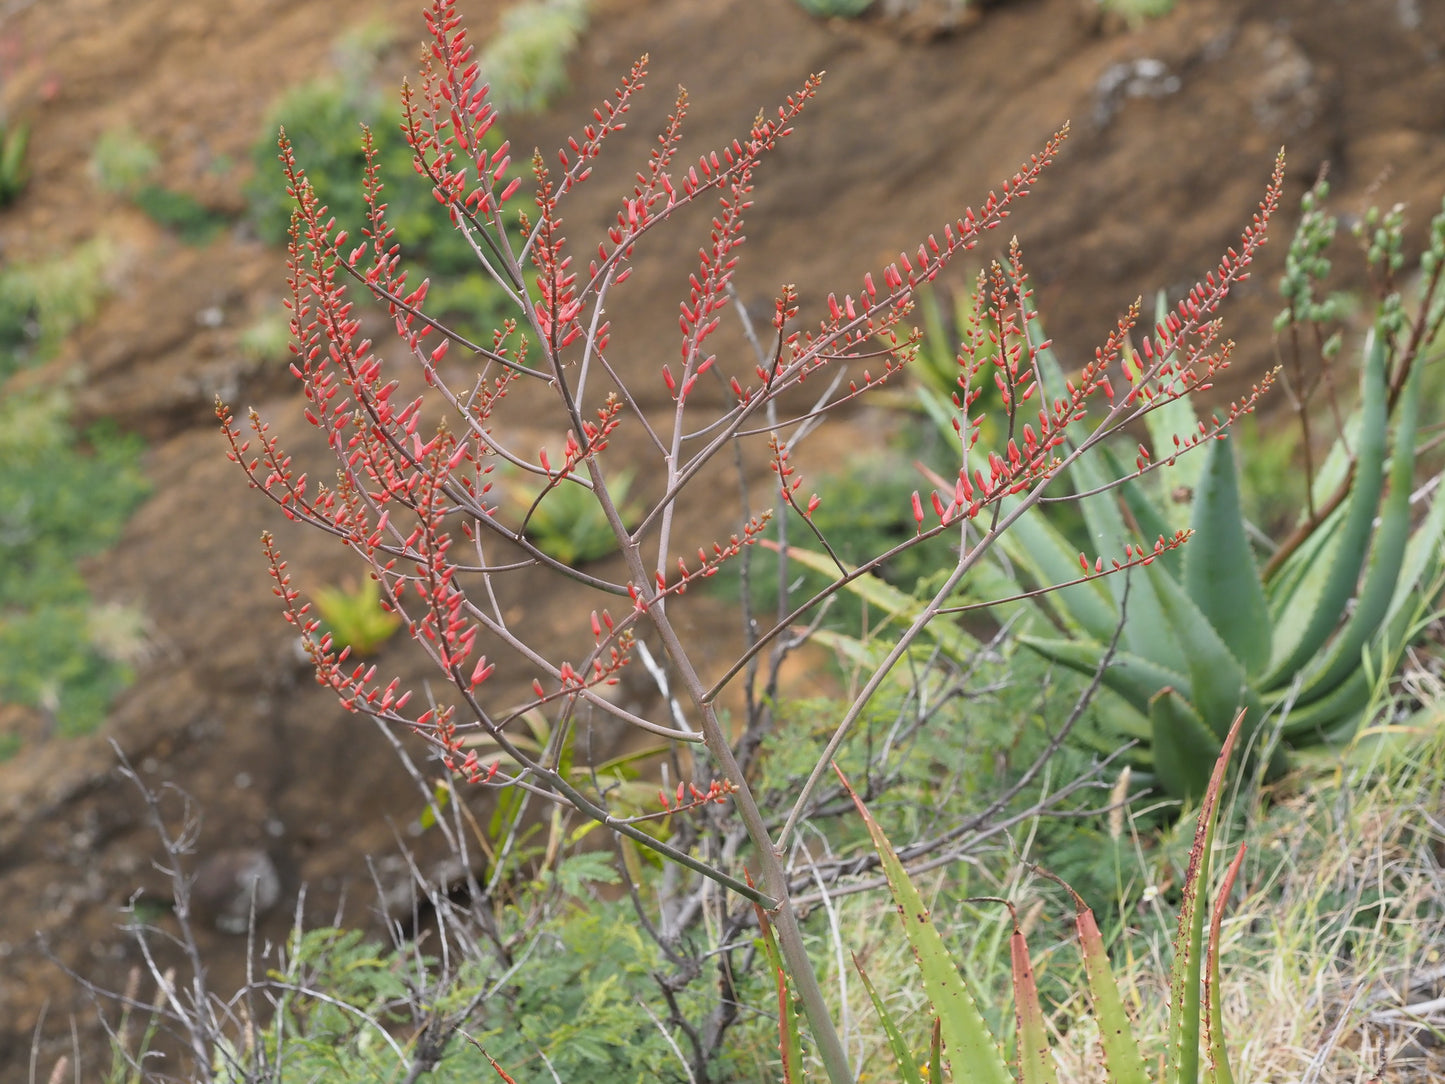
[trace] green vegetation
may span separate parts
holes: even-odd
[[[481,54],[480,63],[491,86],[490,99],[501,114],[541,112],[567,89],[566,61],[579,42],[586,28],[591,0],[524,0],[503,11],[498,30]]]
[[[142,188],[153,180],[160,168],[160,157],[154,147],[133,129],[127,126],[117,126],[108,129],[100,136],[92,150],[89,168],[91,179],[103,191],[131,199]]]
[[[77,435],[68,424],[65,394],[53,389],[19,392],[0,387],[0,698],[42,710],[59,735],[84,734],[100,724],[114,695],[130,681],[138,639],[118,628],[112,611],[98,609],[90,598],[76,562],[113,544],[128,517],[149,490],[139,466],[141,442],[102,425]]]
[[[40,261],[0,267],[0,384],[18,370],[35,365],[50,357],[67,335],[94,317],[109,287],[105,276],[115,257],[114,246],[104,238],[95,238],[69,251]]]
[[[14,201],[22,193],[29,181],[29,169],[25,159],[29,141],[29,126],[22,124],[0,122],[0,209]]]
[[[681,134],[674,117],[589,282],[574,286],[558,205],[544,191],[523,230],[549,285],[494,336],[490,362],[533,379],[574,432],[563,467],[505,444],[550,423],[529,397],[516,427],[494,420],[488,372],[448,385],[439,343],[424,374],[438,389],[398,413],[379,351],[351,367],[352,296],[333,288],[336,223],[293,169],[293,279],[318,306],[296,373],[315,404],[342,386],[352,398],[306,419],[328,437],[340,471],[336,490],[305,492],[278,442],[251,464],[230,408],[216,409],[239,469],[293,519],[346,540],[384,585],[322,598],[337,637],[379,645],[383,595],[398,607],[442,673],[404,690],[315,642],[272,535],[265,550],[287,620],[304,626],[318,680],[392,739],[419,795],[410,829],[445,854],[438,873],[405,856],[406,883],[377,871],[390,943],[335,929],[296,933],[249,970],[242,992],[210,992],[193,932],[179,929],[192,976],[178,984],[147,951],[162,1017],[197,1075],[236,1079],[647,1080],[963,1080],[1002,1084],[1089,1080],[1199,1084],[1318,1075],[1355,1011],[1301,1013],[1306,988],[1317,1006],[1401,950],[1413,965],[1445,926],[1438,892],[1439,680],[1404,655],[1439,588],[1444,500],[1415,524],[1410,509],[1424,377],[1410,354],[1439,330],[1433,273],[1445,258],[1445,215],[1438,221],[1414,333],[1391,281],[1400,268],[1398,216],[1367,218],[1370,263],[1387,287],[1363,353],[1361,403],[1327,461],[1306,467],[1309,493],[1296,535],[1256,554],[1225,424],[1200,424],[1188,395],[1226,365],[1206,319],[1252,261],[1283,184],[1278,163],[1253,227],[1138,353],[1126,342],[1132,315],[1072,382],[1039,342],[1020,250],[982,273],[959,359],[936,356],[923,402],[954,458],[927,498],[909,486],[911,445],[824,521],[778,441],[857,392],[846,375],[795,414],[786,401],[819,368],[911,361],[912,282],[934,279],[980,221],[999,225],[1059,146],[1057,137],[959,229],[840,299],[817,332],[787,337],[797,292],[779,298],[776,346],[744,364],[719,412],[683,424],[689,389],[714,360],[703,348],[730,280],[753,168],[817,86],[810,79],[797,97],[684,187],[665,175]],[[600,381],[603,302],[665,192],[668,207],[727,191],[681,318],[685,364],[669,435],[614,368],[606,400],[640,421],[650,458],[603,466],[600,440],[577,452]],[[676,557],[677,495],[744,437],[766,438],[790,533],[745,506],[737,537]],[[781,611],[816,571],[832,584],[774,629],[747,622],[741,654],[679,595],[751,542],[775,543]],[[428,21],[447,81],[426,80],[419,146],[479,123],[472,57],[444,1]],[[1296,1030],[1268,1032],[1268,995],[1225,1041],[1227,953],[1265,957]],[[1223,777],[1243,745],[1268,745],[1272,719],[1295,745],[1323,736],[1336,778],[1320,783],[1262,755],[1227,789]],[[564,575],[593,638],[577,647],[527,611],[538,581],[502,578],[524,569]],[[622,508],[630,471],[665,493],[647,515],[659,534],[599,526],[585,479],[605,477]],[[788,704],[784,671],[821,645],[840,660],[841,692]],[[969,379],[995,377],[1004,424],[974,453]],[[516,518],[486,503],[492,452],[529,473]],[[1154,433],[1132,469],[1104,441],[1147,416]],[[1182,504],[1194,515],[1191,549],[1145,545]],[[1057,477],[1070,482],[1077,522],[1051,521],[1036,511]],[[437,187],[453,216],[489,197],[452,172]],[[845,595],[862,607],[853,628],[802,625]],[[492,252],[518,251],[516,232],[498,215],[476,229]],[[1062,919],[1083,949],[1031,955],[1025,942],[1058,942]],[[1204,443],[1170,485],[1147,468]],[[1417,794],[1407,828],[1378,826],[1405,792]],[[609,133],[631,99],[626,89],[593,116]],[[173,918],[185,919],[188,870],[175,861]],[[870,575],[857,575],[846,549],[866,530]],[[397,284],[393,262],[379,251],[365,281]],[[155,825],[172,861],[187,850],[157,812]],[[454,408],[463,425],[422,416],[430,399]],[[501,348],[525,335],[538,369]],[[444,263],[445,228],[417,256]],[[1095,913],[1062,879],[1115,906]],[[408,538],[401,548],[372,546],[372,531]],[[462,784],[484,787],[485,808],[460,798]],[[606,545],[624,560],[583,569]],[[335,494],[366,494],[339,519]],[[408,738],[425,738],[430,760],[413,761]],[[1290,326],[1310,310],[1291,292]],[[1286,728],[1328,702],[1310,727]],[[897,509],[867,523],[871,502]],[[518,530],[535,548],[517,560]]]
[[[88,732],[102,721],[112,697],[130,681],[133,662],[144,646],[144,635],[134,628],[135,615],[93,605],[76,562],[109,547],[149,488],[140,469],[141,442],[102,424],[78,434],[71,425],[65,387],[24,382],[24,371],[46,361],[69,333],[94,316],[107,289],[105,277],[114,249],[103,239],[36,263],[0,268],[0,699],[39,709],[54,732],[67,735]]]
[[[363,657],[375,654],[401,627],[401,617],[382,606],[379,582],[368,577],[354,588],[323,588],[315,591],[315,605],[323,624],[323,631],[330,633],[337,648],[350,648],[353,655]]]
[[[1239,709],[1247,709],[1246,733],[1266,735],[1275,726],[1287,747],[1348,743],[1431,612],[1445,573],[1445,500],[1419,511],[1412,506],[1425,365],[1418,351],[1438,327],[1440,302],[1428,282],[1410,327],[1398,291],[1387,291],[1362,349],[1360,404],[1317,471],[1306,462],[1308,493],[1295,530],[1282,546],[1258,555],[1243,511],[1232,439],[1218,439],[1151,489],[1140,479],[1107,491],[1105,479],[1128,473],[1121,463],[1081,456],[1069,471],[1083,513],[1092,552],[1124,557],[1123,546],[1171,536],[1176,527],[1172,486],[1192,495],[1188,546],[1165,551],[1130,576],[1080,584],[1050,596],[1047,615],[1062,637],[1038,630],[1021,641],[1057,662],[1091,675],[1110,656],[1102,679],[1123,701],[1111,732],[1094,736],[1106,752],[1128,738],[1140,742],[1130,759],[1174,796],[1199,796],[1206,766]],[[1321,342],[1322,365],[1334,354],[1330,336],[1314,329],[1338,316],[1337,304],[1312,300],[1330,265],[1323,255],[1335,223],[1317,214],[1311,192],[1282,285],[1281,331],[1303,327],[1293,338]],[[1077,547],[1037,512],[1004,539],[1004,549],[1027,585],[1062,582]],[[1155,461],[1167,462],[1210,430],[1185,396],[1148,415]],[[1388,277],[1400,269],[1400,218],[1378,224],[1367,259]],[[1432,244],[1422,262],[1429,268],[1445,257],[1444,212],[1432,226]],[[1122,621],[1122,636],[1111,654],[1109,646]]]
[[[276,133],[284,127],[299,163],[338,221],[361,222],[366,214],[359,179],[364,165],[361,126],[371,129],[389,217],[408,263],[418,268],[418,277],[432,277],[427,309],[465,334],[486,337],[508,314],[503,293],[477,268],[475,254],[466,239],[437,214],[430,184],[414,171],[412,150],[393,119],[392,87],[376,80],[377,66],[394,37],[385,24],[372,22],[359,27],[337,41],[335,74],[318,77],[287,91],[269,111],[261,138],[252,147],[253,173],[245,191],[260,235],[272,244],[285,242],[293,203],[278,180]],[[539,111],[566,88],[565,62],[586,28],[588,0],[528,0],[505,11],[499,33],[488,43],[482,62],[490,84],[490,99],[500,113]],[[494,126],[485,139],[490,150],[500,146],[506,137]]]
[[[510,502],[523,520],[523,532],[542,552],[566,564],[580,564],[598,560],[616,551],[616,538],[604,512],[587,487],[571,480],[553,485],[538,497],[532,489],[517,482],[508,483]],[[614,479],[610,492],[625,520],[635,520],[639,510],[627,501],[632,479],[631,474],[623,474]]]
[[[1161,17],[1171,12],[1175,5],[1175,0],[1096,0],[1104,10],[1123,17],[1133,27],[1137,27],[1148,19]]]
[[[159,225],[175,234],[187,244],[204,245],[216,237],[227,224],[226,217],[207,207],[188,193],[159,184],[147,184],[138,189],[132,198],[135,205]]]
[[[795,0],[811,16],[819,18],[857,18],[873,6],[874,0]]]
[[[950,954],[922,896],[887,837],[858,795],[849,789],[882,866],[906,938],[913,950],[923,991],[935,1022],[926,1060],[915,1057],[885,1001],[878,994],[861,963],[857,964],[862,982],[879,1017],[901,1079],[912,1084],[949,1079],[1013,1084],[1014,1078],[990,1023]],[[1182,1084],[1231,1080],[1221,1011],[1219,946],[1222,910],[1230,894],[1243,850],[1223,878],[1214,900],[1211,876],[1216,821],[1224,776],[1239,728],[1237,723],[1227,736],[1203,798],[1186,878],[1168,986],[1168,1041],[1161,1050],[1166,1080]],[[1084,981],[1099,1029],[1108,1084],[1133,1084],[1147,1079],[1145,1056],[1133,1035],[1123,997],[1092,910],[1075,895],[1076,928],[1084,969]],[[1018,1080],[1024,1084],[1052,1084],[1056,1076],[1051,1040],[1026,939],[1013,904],[1001,899],[1015,917],[1010,942]],[[783,1010],[780,1045],[788,1079],[803,1080],[798,1013]],[[788,980],[762,908],[757,912],[779,988],[779,1005],[789,1005]],[[1201,1040],[1207,1052],[1208,1071],[1200,1063]],[[1206,911],[1214,912],[1206,937]]]
[[[104,132],[91,153],[90,170],[91,178],[102,190],[128,199],[160,226],[171,231],[188,244],[202,245],[208,243],[224,228],[229,219],[202,204],[191,195],[156,181],[161,167],[160,157],[153,146],[131,128],[117,127]]]

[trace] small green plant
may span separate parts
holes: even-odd
[[[808,14],[818,18],[855,18],[860,16],[873,6],[874,0],[795,0]]]
[[[485,336],[507,313],[505,296],[486,275],[478,273],[474,250],[462,235],[437,218],[430,183],[416,175],[410,146],[396,124],[389,119],[389,95],[376,83],[376,68],[393,35],[383,24],[367,23],[341,37],[334,48],[337,71],[289,89],[268,112],[262,136],[250,149],[254,172],[245,188],[251,216],[263,240],[284,244],[290,226],[291,200],[270,181],[275,169],[278,128],[307,163],[309,176],[339,221],[361,221],[367,212],[365,199],[355,179],[367,167],[362,130],[367,131],[379,176],[385,179],[387,213],[405,247],[407,259],[416,262],[433,283],[432,303],[464,332]],[[490,151],[503,146],[505,137],[495,125],[481,138]],[[494,78],[492,96],[505,89]]]
[[[93,318],[110,289],[107,274],[116,256],[115,244],[99,236],[68,251],[42,260],[0,268],[0,383],[16,371],[48,359],[71,331]]]
[[[375,654],[401,628],[402,618],[382,604],[379,584],[375,579],[366,578],[358,586],[323,588],[316,591],[316,606],[326,629],[338,649],[349,648],[354,656],[365,657]]]
[[[177,235],[185,243],[195,245],[206,245],[223,230],[227,222],[227,217],[206,206],[188,193],[159,184],[147,184],[139,188],[132,197],[133,203],[157,224]]]
[[[103,132],[93,148],[89,164],[89,172],[94,183],[103,191],[129,199],[158,174],[160,169],[160,156],[150,142],[129,126],[114,126]]]
[[[259,316],[242,330],[238,337],[237,346],[244,358],[255,364],[289,360],[290,329],[285,317],[269,312]]]
[[[542,552],[568,565],[587,563],[601,559],[617,551],[617,541],[611,525],[588,487],[573,480],[551,483],[540,495],[516,485],[512,487],[511,503],[522,518],[524,535]],[[635,504],[628,501],[633,475],[629,472],[620,474],[612,489],[624,519],[635,521],[639,511]]]
[[[103,133],[92,152],[89,168],[92,179],[104,191],[124,197],[159,225],[173,232],[188,244],[203,245],[213,239],[226,224],[226,217],[207,207],[189,194],[156,181],[161,165],[160,156],[150,143],[129,127],[117,126]]]
[[[491,39],[481,57],[481,66],[491,84],[491,94],[494,105],[503,114],[541,111],[567,88],[566,61],[578,43],[587,25],[590,0],[524,0],[507,9],[502,15],[498,32]]]
[[[1121,16],[1132,27],[1136,28],[1149,19],[1161,17],[1170,13],[1175,5],[1175,0],[1096,0],[1102,10]]]
[[[24,124],[0,122],[0,207],[4,207],[18,198],[29,182],[29,170],[26,160],[29,138],[29,126]]]

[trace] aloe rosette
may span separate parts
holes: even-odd
[[[1206,433],[1186,395],[1147,415],[1156,461],[1167,451],[1174,471],[1162,477],[1175,494],[1192,492],[1188,545],[1158,554],[1146,567],[1073,584],[1033,606],[1049,618],[1053,635],[1023,635],[1020,642],[1052,660],[1092,676],[1102,666],[1102,682],[1123,702],[1107,714],[1116,732],[1092,735],[1108,751],[1133,738],[1132,760],[1171,796],[1198,797],[1233,717],[1244,711],[1246,740],[1276,725],[1285,750],[1352,740],[1381,676],[1394,672],[1444,571],[1445,502],[1436,500],[1413,530],[1412,494],[1423,366],[1413,365],[1391,412],[1388,330],[1378,325],[1367,336],[1361,373],[1361,406],[1321,469],[1316,489],[1349,482],[1342,498],[1281,561],[1262,563],[1250,541],[1241,504],[1233,440],[1223,434],[1188,456],[1177,453],[1178,434]],[[1168,496],[1140,475],[1153,464],[1141,448],[1138,472],[1129,471],[1107,447],[1101,457],[1080,456],[1069,470],[1090,542],[1102,554],[1173,532]],[[1042,513],[1029,513],[1001,543],[1021,580],[1056,584],[1077,548]],[[1284,767],[1283,751],[1277,751],[1271,768]],[[1109,481],[1134,474],[1116,487]]]

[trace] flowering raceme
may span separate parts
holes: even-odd
[[[820,90],[816,75],[727,146],[685,161],[680,144],[689,102],[684,91],[602,236],[579,247],[564,234],[562,210],[626,120],[647,71],[644,56],[551,161],[535,154],[521,171],[507,143],[490,149],[485,138],[496,118],[481,71],[452,3],[434,0],[426,15],[430,50],[418,85],[403,88],[403,129],[420,176],[515,313],[483,339],[468,338],[428,314],[428,281],[412,284],[390,225],[372,139],[365,133],[364,223],[334,222],[282,132],[279,158],[295,207],[288,253],[293,369],[306,401],[305,419],[323,433],[339,468],[333,484],[299,471],[266,420],[216,407],[234,462],[291,519],[332,535],[351,548],[450,687],[422,704],[322,636],[269,535],[264,548],[286,618],[300,630],[320,682],[334,689],[345,708],[423,736],[450,768],[482,786],[544,794],[767,911],[826,1066],[840,1079],[847,1066],[802,945],[792,902],[796,879],[783,860],[790,836],[815,803],[829,760],[884,677],[989,548],[1068,465],[1157,406],[1209,381],[1228,362],[1214,310],[1248,270],[1279,196],[1281,164],[1240,244],[1144,337],[1142,353],[1125,349],[1139,312],[1131,307],[1084,369],[1060,387],[1041,382],[1030,287],[1017,243],[985,276],[978,296],[989,319],[958,355],[957,472],[929,494],[904,494],[917,526],[915,537],[853,569],[838,562],[833,584],[752,636],[740,656],[709,674],[668,603],[790,519],[819,534],[810,517],[827,495],[807,492],[790,455],[807,429],[893,377],[910,360],[920,336],[908,323],[916,292],[1003,221],[1057,154],[1068,132],[1062,128],[999,189],[842,296],[829,293],[822,318],[809,322],[793,285],[780,288],[767,326],[754,330],[731,293],[756,171]],[[760,808],[736,736],[719,715],[718,696],[813,607],[896,552],[940,538],[960,548],[954,570],[839,720],[789,811]],[[645,391],[610,351],[609,297],[625,284],[649,235],[699,200],[716,208],[677,316],[675,351]],[[565,732],[584,708],[617,729],[670,743],[692,777],[644,814],[614,809],[604,791],[515,739],[520,721],[541,713]],[[691,537],[678,500],[718,458],[754,441],[768,450],[780,506],[772,511],[739,510],[725,540]],[[548,494],[564,486],[588,492],[615,533],[622,575],[556,559],[529,536],[529,519]],[[497,584],[525,576],[531,592],[545,576],[577,594],[578,631],[590,645],[572,658],[529,632],[499,601]],[[735,860],[703,860],[658,830],[658,813],[728,816],[747,836],[754,886]],[[661,719],[642,716],[609,691],[647,636],[667,655],[669,708]],[[503,424],[514,401],[534,423],[540,401],[567,438],[560,456],[521,445]],[[384,307],[412,368],[401,374],[363,335],[356,294]],[[1006,418],[1004,447],[981,451],[975,405],[984,379],[998,386]],[[1182,539],[1177,536],[1086,559],[1086,574],[1148,561]],[[521,512],[488,496],[501,463],[530,481],[535,497]],[[716,353],[720,321],[735,307],[755,350],[748,360]],[[652,486],[639,514],[623,516],[616,481],[628,471]],[[500,672],[532,686],[520,705],[491,696]],[[500,752],[490,762],[474,753],[479,736]],[[625,460],[615,438],[631,430]],[[700,380],[721,391],[695,396]],[[663,393],[663,411],[642,405]]]

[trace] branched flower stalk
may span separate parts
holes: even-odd
[[[687,161],[680,156],[688,99],[684,91],[604,235],[584,247],[568,242],[561,213],[629,112],[646,74],[645,56],[551,163],[537,154],[521,172],[506,142],[492,150],[485,139],[497,116],[453,2],[434,0],[426,15],[430,52],[418,86],[403,89],[403,131],[440,206],[517,311],[484,341],[472,341],[427,314],[428,282],[411,283],[389,221],[371,137],[364,134],[366,219],[356,236],[330,216],[282,132],[279,157],[295,207],[288,255],[293,372],[339,467],[335,483],[321,483],[299,470],[263,418],[216,404],[232,460],[291,519],[337,537],[369,567],[383,598],[450,685],[421,711],[396,678],[387,683],[320,632],[270,535],[264,547],[286,618],[299,629],[320,683],[333,689],[346,709],[422,736],[462,780],[566,805],[766,911],[829,1078],[853,1079],[798,928],[785,844],[809,811],[830,759],[882,681],[985,553],[1066,467],[1148,411],[1210,381],[1229,359],[1214,313],[1233,285],[1246,277],[1280,193],[1281,163],[1241,243],[1143,339],[1142,354],[1126,347],[1140,310],[1131,307],[1084,370],[1062,387],[1044,387],[1030,325],[1036,317],[1018,243],[981,281],[978,303],[993,330],[964,345],[959,357],[957,474],[928,495],[902,493],[918,524],[915,537],[855,569],[837,565],[834,582],[756,636],[740,657],[709,674],[669,604],[764,537],[787,515],[822,537],[811,518],[822,497],[805,493],[790,455],[799,433],[888,381],[910,360],[921,334],[908,324],[917,291],[1002,223],[1057,154],[1068,132],[1062,128],[996,192],[844,295],[828,294],[821,318],[804,318],[797,288],[781,286],[753,359],[718,355],[714,340],[728,302],[757,170],[820,90],[816,75],[729,145]],[[909,546],[954,543],[960,552],[952,575],[914,619],[845,713],[789,812],[763,808],[736,751],[742,744],[718,713],[722,691],[835,593]],[[727,802],[747,835],[746,862],[701,859],[658,829],[660,808],[638,815],[612,809],[607,795],[513,738],[520,719],[541,712],[565,733],[582,709],[687,752],[695,782],[669,820]],[[677,352],[645,385],[610,350],[609,297],[625,284],[649,235],[698,201],[717,207],[679,312]],[[559,486],[584,487],[610,523],[626,570],[624,580],[553,557],[529,537],[528,516],[487,497],[499,462],[534,480],[539,502]],[[726,541],[696,540],[678,501],[716,459],[754,441],[768,448],[780,507],[739,517]],[[591,647],[571,659],[518,624],[499,603],[498,581],[551,574],[571,581]],[[680,710],[644,719],[606,695],[645,634],[663,647]],[[540,396],[567,437],[560,458],[516,443],[503,421],[521,395],[533,422]],[[403,381],[363,334],[353,295],[381,303],[415,370]],[[1003,395],[1005,445],[981,450],[975,401],[990,377]],[[1086,577],[1152,560],[1184,536],[1141,541],[1122,555],[1080,555]],[[653,488],[641,516],[623,517],[616,483],[627,471]],[[507,705],[495,693],[498,673],[532,676],[530,699]],[[611,445],[624,426],[635,431],[628,460],[614,464]],[[501,755],[486,764],[473,747],[479,735]],[[723,396],[697,394],[702,380],[715,381]],[[823,388],[800,410],[800,387]],[[1221,427],[1255,401],[1235,403]]]

